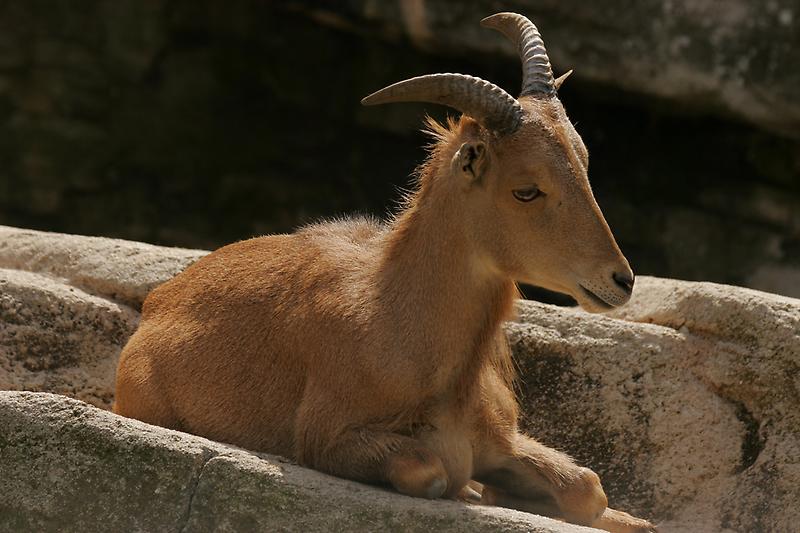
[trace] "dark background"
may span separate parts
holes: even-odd
[[[363,109],[359,98],[400,79],[433,72],[462,72],[486,78],[517,94],[521,66],[508,44],[477,22],[498,10],[526,13],[541,29],[557,74],[576,69],[559,94],[591,153],[590,176],[598,201],[636,273],[740,284],[800,297],[800,1],[620,0],[589,2],[574,0],[444,2],[423,0],[314,2],[132,0],[34,1],[0,2],[0,224],[55,231],[126,238],[167,245],[210,248],[259,234],[289,231],[311,220],[353,212],[384,214],[392,210],[411,171],[423,159],[426,140],[418,131],[424,111],[443,118],[445,109],[405,104]]]

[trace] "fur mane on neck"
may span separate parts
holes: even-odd
[[[416,167],[411,176],[410,188],[401,190],[401,197],[397,203],[398,207],[389,222],[396,222],[399,216],[405,211],[414,209],[420,200],[429,194],[436,175],[449,166],[453,144],[462,138],[467,129],[477,126],[473,119],[464,116],[458,117],[448,116],[445,123],[441,123],[427,114],[424,119],[424,126],[421,131],[431,140],[425,147],[427,154],[423,162]]]

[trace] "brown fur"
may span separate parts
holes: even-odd
[[[348,219],[311,225],[293,234],[262,237],[222,247],[151,293],[144,304],[141,325],[123,351],[118,369],[115,412],[140,420],[287,457],[328,473],[372,483],[386,483],[409,495],[429,497],[456,497],[472,479],[486,483],[485,500],[531,509],[590,525],[602,516],[607,503],[596,474],[518,432],[511,359],[500,324],[511,315],[517,279],[573,294],[589,310],[604,306],[580,291],[578,283],[595,287],[611,305],[628,299],[611,280],[612,271],[630,272],[592,196],[586,177],[586,150],[559,105],[521,99],[530,117],[517,133],[500,139],[466,116],[446,127],[431,123],[434,142],[429,159],[418,172],[418,186],[399,215],[387,226],[369,219]],[[510,191],[535,182],[547,195],[530,203],[519,203]]]

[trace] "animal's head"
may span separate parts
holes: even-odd
[[[593,196],[587,176],[588,152],[557,97],[557,90],[569,73],[555,80],[539,31],[526,17],[511,13],[500,13],[482,20],[483,25],[500,31],[517,46],[523,65],[523,81],[521,95],[516,99],[491,82],[460,74],[435,74],[401,81],[367,97],[361,102],[368,105],[392,102],[415,101],[439,103],[455,108],[471,119],[463,116],[446,154],[451,160],[453,194],[460,194],[469,213],[469,230],[475,243],[491,265],[520,281],[571,294],[586,310],[599,311],[627,303],[633,288],[633,272],[621,252]]]

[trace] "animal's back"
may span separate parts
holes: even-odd
[[[292,456],[295,415],[310,373],[326,366],[331,355],[330,338],[342,339],[342,330],[352,326],[354,315],[363,312],[363,300],[382,227],[369,220],[357,219],[313,225],[294,234],[261,237],[219,248],[152,292],[145,301],[140,326],[122,352],[117,378],[115,411],[123,415],[258,450]]]

